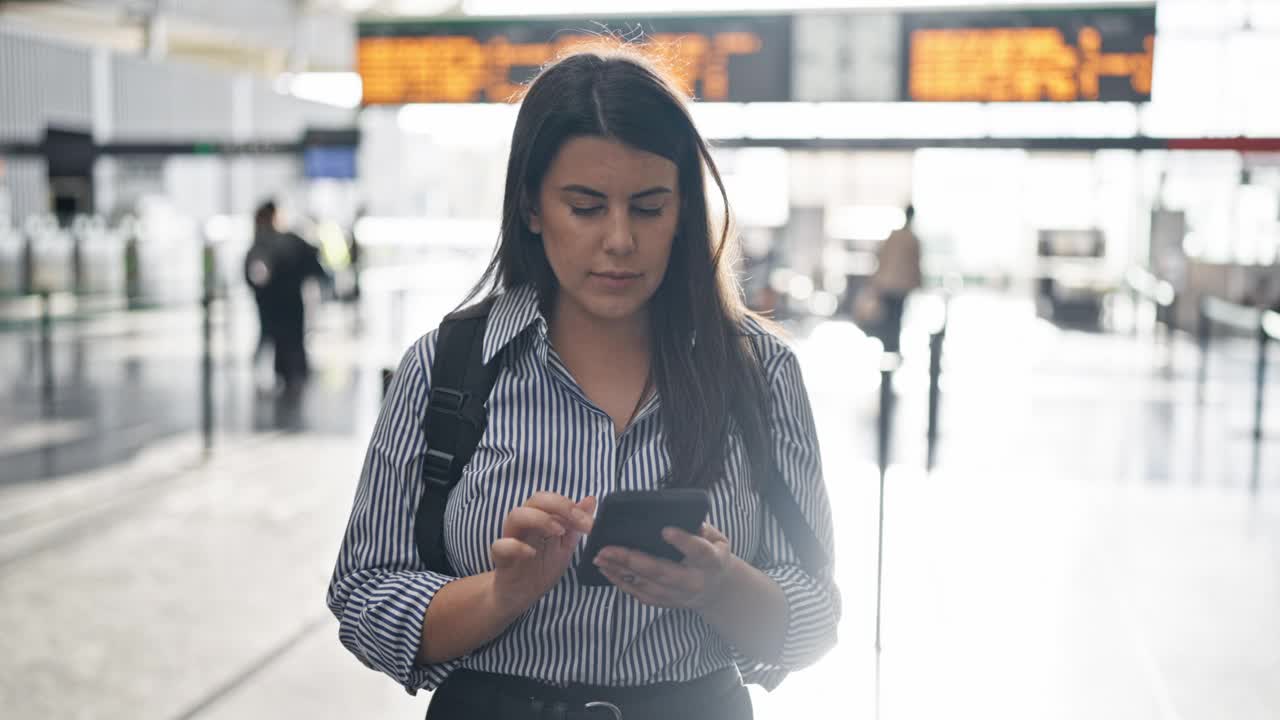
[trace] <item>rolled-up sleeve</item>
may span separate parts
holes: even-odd
[[[826,554],[826,564],[820,568],[805,568],[788,541],[781,525],[771,513],[765,513],[764,540],[753,563],[782,588],[788,610],[788,620],[780,657],[767,662],[745,657],[736,658],[745,680],[772,690],[792,671],[813,664],[835,645],[841,610],[840,594],[833,577],[834,548],[831,509],[823,478],[819,448],[811,408],[796,357],[789,349],[782,349],[764,363],[770,389],[770,417],[774,457],[781,481],[785,482]]]
[[[390,386],[374,430],[360,476],[353,507],[327,595],[328,606],[338,620],[340,640],[362,663],[395,679],[411,693],[420,688],[435,689],[460,662],[426,665],[416,661],[426,611],[435,594],[455,577],[424,570],[414,542],[414,518],[421,490],[420,471],[427,444],[421,426],[429,391],[429,370],[436,337],[434,332],[415,343],[404,356]]]

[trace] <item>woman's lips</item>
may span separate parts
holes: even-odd
[[[608,271],[610,272],[595,272],[591,273],[591,277],[600,285],[609,290],[625,290],[640,279],[641,275],[637,273]]]

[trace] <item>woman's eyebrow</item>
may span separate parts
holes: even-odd
[[[607,194],[598,190],[582,185],[572,184],[561,187],[561,191],[577,193],[602,199],[607,199]],[[663,186],[656,186],[633,194],[629,197],[633,200],[639,199],[659,194],[669,194],[673,192],[670,188]]]
[[[586,195],[603,199],[607,199],[607,195],[600,191],[581,185],[572,184],[561,187],[561,190],[565,192],[572,192]]]
[[[673,192],[670,188],[663,186],[656,186],[651,188],[635,193],[630,196],[632,200],[639,199],[650,196],[660,194],[669,194]]]

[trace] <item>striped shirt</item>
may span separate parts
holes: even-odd
[[[730,538],[733,552],[760,569],[783,589],[789,612],[782,654],[768,663],[741,655],[692,610],[648,607],[613,587],[579,585],[574,572],[585,541],[561,581],[494,640],[465,656],[444,663],[423,665],[416,661],[424,615],[434,595],[454,577],[424,569],[415,548],[413,522],[422,487],[422,461],[429,440],[422,431],[436,340],[434,331],[417,341],[404,355],[375,426],[328,595],[328,605],[339,621],[341,642],[365,664],[392,677],[412,693],[418,688],[435,689],[457,667],[520,676],[554,684],[630,685],[691,680],[736,664],[745,680],[773,689],[789,671],[811,664],[834,645],[841,604],[829,564],[817,576],[805,571],[760,495],[748,485],[747,457],[736,435],[728,441],[725,479],[712,487],[709,522]],[[555,354],[533,288],[522,287],[500,295],[492,310],[483,346],[485,362],[505,347],[507,352],[490,397],[488,427],[446,506],[444,544],[451,566],[464,577],[492,570],[489,547],[499,537],[505,516],[537,491],[552,491],[574,499],[619,491],[657,488],[669,467],[657,396],[649,400],[619,437],[609,416],[590,401]],[[833,558],[831,518],[811,410],[795,356],[783,343],[751,320],[744,327],[762,360],[770,390],[770,419],[777,467],[828,554]]]

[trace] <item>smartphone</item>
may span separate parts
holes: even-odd
[[[612,493],[602,499],[583,553],[576,569],[579,582],[585,585],[600,586],[611,584],[593,563],[598,551],[609,546],[624,547],[676,562],[683,560],[682,553],[662,538],[662,530],[667,527],[677,527],[697,536],[709,513],[710,503],[707,492],[697,489],[665,489],[650,491],[625,491]]]

